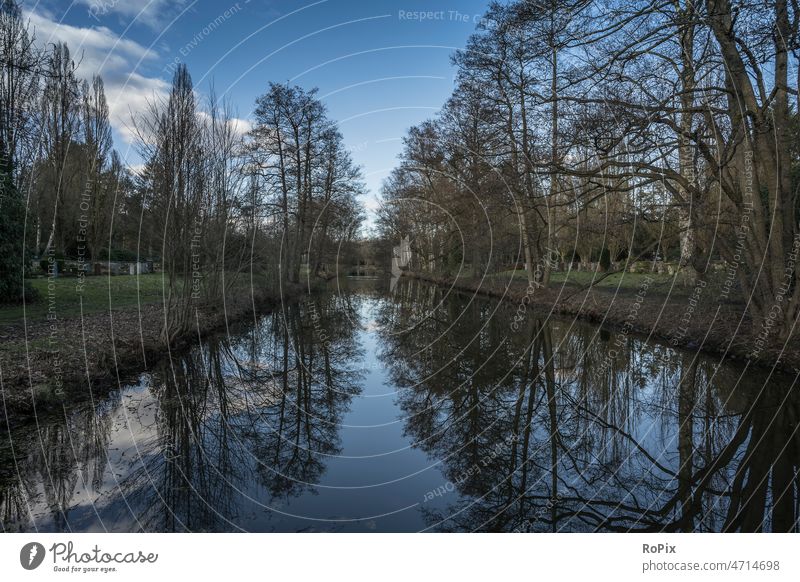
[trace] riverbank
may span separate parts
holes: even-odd
[[[522,272],[509,276],[478,279],[440,276],[422,273],[406,272],[404,276],[450,288],[455,291],[486,296],[516,303],[522,313],[531,308],[540,316],[551,314],[574,317],[604,326],[614,327],[668,343],[671,347],[705,351],[725,358],[796,374],[800,372],[800,342],[795,339],[784,345],[770,345],[756,351],[756,340],[751,331],[751,323],[743,304],[725,295],[722,287],[712,282],[677,282],[673,276],[616,274],[616,282],[593,287],[564,280],[552,283],[548,289],[528,285]]]
[[[116,285],[116,292],[106,291],[105,305],[90,294],[83,308],[75,308],[70,294],[61,292],[54,303],[57,307],[50,315],[46,312],[48,297],[26,308],[24,317],[14,319],[12,308],[0,314],[0,425],[22,423],[36,415],[47,414],[65,405],[100,397],[126,380],[131,380],[167,356],[170,351],[186,349],[208,335],[224,330],[227,326],[273,309],[282,302],[280,293],[268,291],[266,286],[237,285],[226,297],[224,305],[197,303],[195,325],[166,348],[160,338],[164,318],[160,282],[156,293],[152,276],[139,277],[133,293],[135,299],[130,301],[130,282],[119,277],[105,278],[107,286]],[[302,285],[282,288],[284,301],[296,299],[306,290]]]

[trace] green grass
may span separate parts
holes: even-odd
[[[648,274],[640,273],[614,273],[597,282],[605,273],[598,273],[571,271],[572,272],[559,272],[551,274],[551,283],[559,285],[565,283],[577,286],[586,286],[595,281],[595,286],[599,288],[618,288],[628,290],[638,290],[648,276],[652,279],[655,287],[665,286],[668,288],[674,278],[674,275],[652,273]],[[683,278],[679,277],[675,285],[679,284]]]
[[[136,309],[139,304],[143,305],[161,303],[163,295],[162,285],[166,285],[161,273],[140,275],[100,276],[84,277],[82,290],[77,290],[80,280],[75,277],[61,277],[52,281],[52,295],[49,286],[51,282],[46,278],[29,279],[31,286],[39,292],[39,297],[35,302],[24,305],[8,305],[0,306],[0,325],[20,323],[26,319],[30,322],[46,321],[50,305],[54,304],[56,316],[60,319],[80,316],[82,299],[84,315],[112,310]],[[240,273],[228,282],[228,292],[237,295],[248,296],[251,291],[250,273]],[[252,286],[257,289],[271,289],[275,282],[262,273],[253,277]]]
[[[40,298],[33,303],[0,307],[0,323],[5,324],[22,322],[24,318],[30,321],[46,321],[49,307],[53,305],[57,318],[78,316],[81,312],[81,299],[83,303],[83,313],[87,314],[120,309],[130,308],[139,304],[148,304],[162,301],[162,274],[145,274],[147,275],[95,276],[84,278],[82,291],[78,289],[79,279],[74,277],[61,277],[52,281],[52,291],[49,287],[51,282],[46,278],[30,279],[31,286],[39,292]]]
[[[652,281],[649,285],[649,290],[668,292],[672,287],[672,293],[681,294],[685,288],[690,288],[692,284],[682,272],[677,275],[664,273],[633,273],[625,272],[612,274],[604,277],[605,273],[599,272],[572,271],[568,272],[551,272],[551,287],[559,287],[564,284],[569,287],[578,288],[585,287],[595,281],[594,288],[614,290],[618,288],[622,292],[631,291],[635,292],[642,288],[646,278],[650,277]],[[526,273],[522,270],[508,270],[488,276],[492,278],[507,280],[513,276],[515,281],[526,282]],[[687,289],[688,293],[692,289]]]

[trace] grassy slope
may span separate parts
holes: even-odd
[[[594,281],[594,289],[627,294],[635,294],[646,284],[646,280],[649,276],[648,291],[652,293],[686,296],[693,292],[694,282],[690,281],[682,272],[677,275],[650,273],[635,273],[623,272],[611,274],[607,276],[601,272],[569,271],[571,272],[552,272],[550,289],[559,289],[562,285],[570,289],[578,289],[588,286]],[[521,270],[514,271],[510,270],[488,275],[488,280],[501,280],[505,281],[511,278],[518,284],[522,285],[526,284],[526,273]]]
[[[83,304],[83,313],[88,314],[107,311],[111,309],[122,309],[147,304],[159,302],[162,296],[162,274],[145,274],[147,275],[97,276],[85,277],[82,292],[77,289],[79,279],[72,277],[56,278],[52,283],[52,295],[48,288],[50,281],[45,278],[33,279],[29,282],[40,293],[40,298],[35,302],[24,305],[3,306],[0,310],[0,324],[9,324],[24,321],[40,321],[46,318],[49,307],[53,304],[57,317],[62,318],[79,316],[81,312],[81,300]]]
[[[81,300],[83,304],[83,314],[88,315],[116,310],[131,310],[136,311],[139,305],[159,304],[162,300],[163,287],[166,283],[160,273],[140,275],[100,276],[85,277],[82,292],[77,289],[79,279],[72,277],[55,278],[51,296],[48,287],[50,281],[45,278],[31,279],[30,284],[39,291],[40,297],[36,302],[23,305],[8,305],[0,306],[0,325],[16,324],[26,320],[30,322],[45,321],[50,305],[54,303],[55,313],[59,319],[81,316]],[[243,273],[238,276],[232,291],[237,295],[250,296],[250,274]],[[253,282],[255,286],[271,288],[264,276],[257,276]]]

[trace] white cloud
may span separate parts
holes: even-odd
[[[130,39],[122,38],[106,27],[83,28],[59,23],[45,15],[29,11],[26,15],[34,29],[36,40],[42,46],[58,41],[65,42],[78,66],[77,73],[80,78],[89,79],[95,74],[102,75],[110,112],[111,123],[126,142],[131,143],[133,139],[131,128],[132,116],[144,110],[148,101],[166,94],[168,90],[168,83],[158,77],[148,77],[137,70],[145,63],[151,63],[159,59],[156,52]]]
[[[241,136],[251,131],[253,127],[252,122],[246,119],[238,118],[232,118],[229,122],[233,125],[233,129],[236,134]]]
[[[170,81],[145,74],[143,68],[160,64],[161,56],[154,50],[129,39],[123,38],[105,26],[81,27],[60,23],[49,14],[40,12],[26,12],[25,17],[29,19],[38,45],[43,46],[59,41],[66,43],[77,66],[77,73],[80,78],[89,80],[95,74],[102,76],[110,112],[111,124],[127,145],[133,143],[135,136],[132,125],[133,118],[146,110],[148,103],[166,97],[169,91]],[[105,5],[120,12],[133,11],[132,5],[138,6],[140,10],[145,4],[148,8],[161,3],[138,0],[113,4],[113,0],[105,0]],[[233,118],[234,131],[240,135],[249,131],[253,126],[247,119]],[[89,0],[78,0],[83,4],[92,5]],[[162,73],[169,68],[163,67]]]
[[[132,128],[132,120],[135,115],[146,110],[149,101],[166,96],[170,85],[162,79],[143,76],[137,73],[130,73],[123,82],[110,84],[104,79],[106,94],[109,106],[111,120],[114,127],[127,143],[132,143],[135,137]]]
[[[165,15],[173,12],[177,8],[184,4],[186,0],[76,0],[76,3],[86,7],[88,16],[99,23],[113,16],[118,17],[126,26],[132,22],[142,24],[154,29],[163,26]]]
[[[136,164],[130,164],[127,166],[129,171],[135,175],[141,176],[145,169],[146,165],[142,163],[138,163]]]
[[[376,198],[366,198],[363,202],[366,209],[373,212],[378,211],[381,207],[381,202]]]
[[[228,121],[228,124],[234,134],[241,136],[252,130],[252,122],[246,119],[231,116]],[[210,114],[205,111],[201,110],[199,112],[199,117],[205,122],[209,122],[211,118]],[[201,106],[207,105],[205,102],[201,102]]]

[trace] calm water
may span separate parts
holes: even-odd
[[[574,321],[542,318],[513,304],[460,295],[418,282],[403,281],[391,292],[385,282],[351,281],[346,288],[304,300],[164,363],[102,400],[0,436],[0,524],[5,531],[644,531],[797,530],[800,397],[792,379],[752,370]]]

